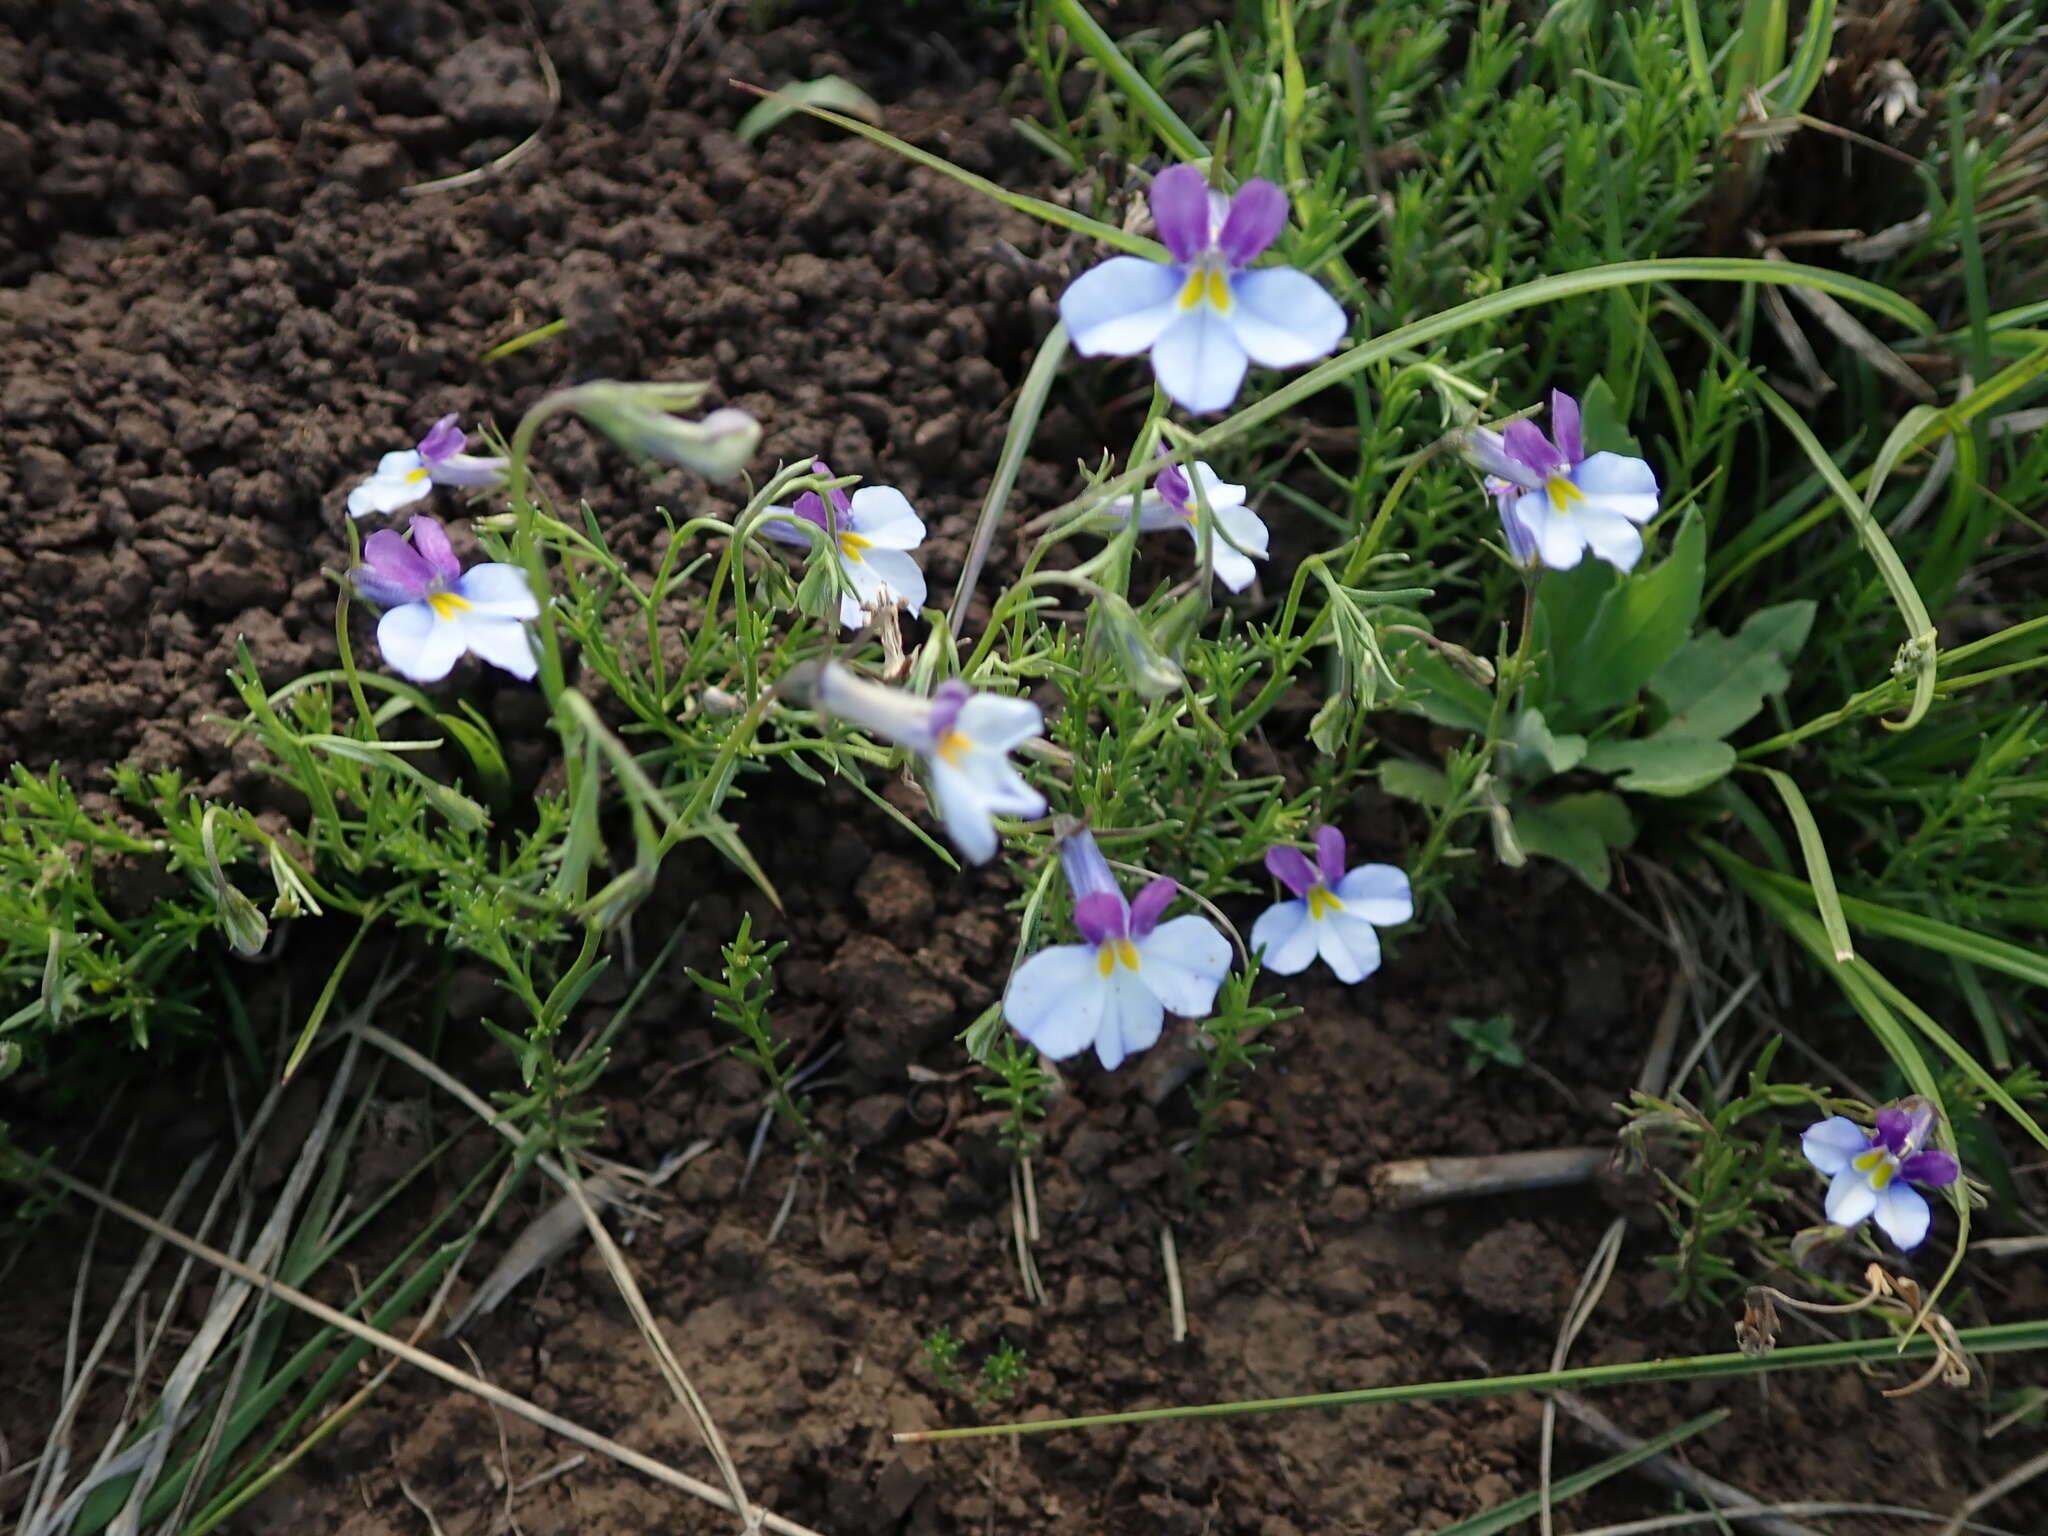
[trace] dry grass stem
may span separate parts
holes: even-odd
[[[1383,1210],[1404,1210],[1449,1200],[1570,1186],[1592,1181],[1613,1157],[1612,1148],[1575,1148],[1542,1150],[1471,1157],[1415,1158],[1380,1164],[1371,1170],[1368,1181],[1377,1206]]]

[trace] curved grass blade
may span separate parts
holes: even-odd
[[[1766,767],[1758,770],[1770,781],[1779,794],[1792,821],[1808,875],[1810,892],[1837,963],[1846,963],[1855,959],[1855,953],[1823,838],[1817,824],[1797,784],[1781,770]]]
[[[1174,151],[1189,161],[1207,157],[1208,148],[1124,55],[1079,0],[1050,0],[1049,11],[1064,25],[1075,42],[1094,59],[1114,85]]]

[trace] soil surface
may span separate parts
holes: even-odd
[[[334,661],[330,573],[346,559],[340,505],[350,484],[446,410],[507,425],[544,390],[590,376],[703,378],[768,425],[762,463],[812,454],[901,486],[933,527],[932,589],[943,592],[1000,441],[1004,407],[1047,324],[1063,261],[1034,226],[866,145],[792,125],[750,149],[732,134],[746,102],[724,84],[846,73],[886,105],[891,128],[1012,186],[1043,175],[997,95],[1007,60],[995,35],[877,12],[867,32],[802,17],[749,33],[737,6],[704,30],[654,99],[673,23],[648,0],[539,0],[540,34],[563,94],[534,154],[475,188],[406,191],[504,154],[549,114],[543,76],[521,27],[436,0],[319,6],[276,0],[0,0],[0,180],[26,188],[0,211],[0,759],[62,763],[90,785],[126,755],[242,794],[250,783],[210,727],[239,635],[273,683]],[[738,807],[743,830],[789,903],[758,930],[787,939],[776,1024],[811,1050],[843,1046],[814,1104],[833,1157],[801,1168],[781,1135],[742,1182],[761,1091],[674,971],[616,1052],[600,1151],[643,1166],[709,1136],[627,1251],[755,1499],[822,1532],[1394,1533],[1435,1530],[1535,1486],[1539,1404],[1513,1398],[1147,1427],[934,1448],[892,1447],[889,1430],[1542,1369],[1578,1276],[1617,1213],[1631,1224],[1621,1263],[1571,1356],[1581,1365],[1728,1349],[1733,1313],[1671,1309],[1650,1259],[1669,1245],[1630,1181],[1404,1213],[1376,1209],[1369,1175],[1389,1158],[1606,1144],[1668,985],[1665,953],[1607,905],[1542,870],[1463,888],[1457,918],[1407,940],[1367,987],[1303,984],[1259,1074],[1224,1115],[1203,1200],[1185,1198],[1184,1037],[1172,1036],[1131,1073],[1070,1072],[1035,1162],[1043,1304],[1026,1297],[1012,1247],[1009,1163],[952,1038],[994,998],[1012,940],[1005,876],[951,877],[843,789]],[[230,1528],[399,1536],[436,1527],[453,1535],[727,1531],[728,1519],[597,1458],[560,1471],[570,1447],[403,1371]],[[1937,1393],[1887,1402],[1884,1379],[1844,1373],[1607,1394],[1598,1406],[1643,1437],[1718,1403],[1733,1416],[1686,1447],[1685,1459],[1763,1499],[1881,1499],[1947,1511],[2025,1449],[1970,1443],[1978,1414]],[[593,1256],[572,1251],[469,1331],[476,1366],[498,1384],[707,1479],[717,1476]],[[60,1212],[22,1260],[0,1328],[0,1466],[40,1445],[53,1408],[83,1217]],[[657,533],[656,501],[687,512],[732,501],[682,476],[660,483],[568,428],[541,448],[554,484],[590,498],[628,552]],[[717,870],[678,856],[640,922],[688,931],[681,962],[707,968],[740,915]],[[919,1341],[944,1325],[973,1366],[1002,1340],[1025,1351],[1027,1373],[1009,1403],[981,1408],[932,1377]],[[1449,1019],[1512,1011],[1532,1070],[1468,1077]],[[137,1112],[169,1170],[214,1137],[181,1087]],[[1096,440],[1059,407],[1021,497],[1042,508]],[[1623,1479],[1570,1506],[1567,1527],[1668,1511],[1668,1492]],[[393,1125],[458,1130],[467,1115],[395,1075]],[[1400,858],[1400,821],[1364,803],[1343,820],[1361,857]],[[110,1231],[87,1290],[111,1299],[133,1249]],[[480,352],[559,316],[567,333],[486,368]],[[537,1192],[482,1243],[468,1275],[479,1278],[537,1207]],[[1175,1342],[1161,1232],[1172,1230],[1189,1329]],[[2020,1496],[1986,1514],[2011,1530],[2042,1530],[2048,1511]],[[457,974],[457,1023],[491,1007],[488,977]],[[505,1068],[478,1030],[463,1076],[485,1090]],[[2001,1317],[2039,1308],[2039,1280],[1997,1299]],[[1560,1474],[1600,1457],[1561,1428]],[[998,260],[999,241],[1050,265]]]

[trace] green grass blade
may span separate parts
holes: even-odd
[[[1760,770],[1778,792],[1792,821],[1810,883],[1810,893],[1837,963],[1853,961],[1855,953],[1824,841],[1812,813],[1796,783],[1784,772],[1769,767]]]
[[[1625,1471],[1722,1422],[1732,1411],[1721,1407],[1692,1418],[1626,1452],[1620,1453],[1581,1471],[1553,1481],[1549,1494],[1553,1503],[1576,1496]],[[1533,1493],[1518,1497],[1496,1509],[1443,1529],[1436,1536],[1494,1536],[1538,1516],[1542,1500],[1539,1494]]]
[[[1836,8],[1835,0],[1812,0],[1799,45],[1778,89],[1771,94],[1771,109],[1776,116],[1789,116],[1799,113],[1821,81],[1831,52]]]
[[[1123,54],[1079,0],[1050,0],[1049,11],[1064,25],[1074,41],[1097,62],[1111,82],[1172,149],[1186,161],[1207,157],[1207,147]]]

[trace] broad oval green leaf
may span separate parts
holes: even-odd
[[[1661,733],[1718,739],[1727,737],[1761,711],[1765,699],[1784,690],[1790,681],[1789,664],[1803,647],[1817,609],[1813,600],[1797,600],[1753,612],[1734,636],[1707,629],[1695,635],[1650,679],[1649,689],[1670,714]]]
[[[1592,770],[1616,775],[1619,787],[1630,792],[1667,797],[1683,796],[1698,791],[1726,776],[1737,762],[1733,748],[1718,738],[1683,735],[1665,731],[1646,738],[1596,743],[1586,754],[1583,765]]]

